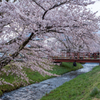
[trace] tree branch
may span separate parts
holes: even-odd
[[[19,47],[19,48],[15,53],[11,55],[12,58],[16,58],[14,57],[18,56],[19,52],[24,48],[31,39],[34,34],[35,33],[31,33],[30,37],[23,42]]]
[[[45,11],[42,17],[43,20],[44,18],[48,11],[49,11],[60,6],[66,4],[64,3],[70,2],[66,0],[66,1],[63,2],[59,4],[56,4],[52,7]]]
[[[31,0],[34,2],[41,8],[45,11],[46,11],[43,7],[34,0]]]
[[[6,57],[2,59],[0,59],[0,71],[2,68],[3,67],[9,63],[10,63],[12,59],[10,58],[14,58],[13,59],[18,56],[19,52],[24,48],[31,39],[34,34],[35,33],[30,33],[32,34],[28,37],[30,38],[28,38],[19,46],[18,50],[11,55],[11,57]]]
[[[85,5],[83,6],[86,6],[90,4],[94,4],[95,2],[95,1],[87,3],[85,3],[81,4],[72,0],[67,0],[59,4],[56,4],[52,7],[45,11],[42,17],[43,21],[45,17],[45,16],[47,13],[49,11],[56,8],[61,6],[67,3],[70,3],[71,1],[75,2],[73,3],[81,6]]]

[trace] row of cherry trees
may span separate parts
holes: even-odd
[[[27,66],[25,67],[30,68],[39,72],[42,74],[52,75],[54,75],[50,73],[44,70],[44,69],[49,70],[51,69],[50,64],[51,64],[49,60],[42,58],[46,56],[58,55],[57,50],[58,49],[64,49],[68,50],[71,49],[72,51],[85,50],[89,50],[91,46],[90,45],[92,41],[93,45],[94,45],[100,42],[98,42],[98,36],[94,33],[98,31],[99,27],[99,18],[95,16],[95,13],[93,13],[89,10],[85,8],[88,4],[95,3],[90,0],[89,1],[83,0],[18,0],[14,0],[10,3],[9,0],[0,0],[0,50],[4,52],[4,56],[0,58],[0,70],[5,72],[8,76],[10,72],[15,73],[23,79],[24,78],[28,83],[28,78],[22,70],[22,66]],[[31,40],[37,36],[45,40],[46,37],[51,38],[51,37],[56,38],[56,41],[52,42],[52,44],[53,48],[49,47],[50,46],[45,46],[43,41],[38,42],[34,41]],[[11,61],[16,59],[21,52],[25,57],[24,58],[24,63],[13,62],[13,64]],[[7,70],[3,67],[8,64],[11,63],[13,67],[12,67],[8,70]],[[60,45],[55,45],[56,42],[60,41]],[[31,45],[31,49],[27,47],[27,44]],[[17,65],[16,69],[14,69],[15,65]],[[1,78],[1,83],[5,82],[4,81],[3,82]]]

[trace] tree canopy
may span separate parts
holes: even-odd
[[[50,62],[42,57],[46,57],[54,55],[57,55],[57,52],[56,52],[58,48],[63,48],[68,50],[70,49],[77,51],[81,48],[85,50],[89,49],[90,47],[91,42],[95,41],[94,44],[98,43],[98,38],[96,34],[94,34],[98,31],[99,27],[99,17],[96,17],[94,13],[86,8],[87,4],[95,3],[90,0],[89,1],[83,0],[18,0],[14,0],[10,3],[9,0],[4,1],[0,0],[0,49],[1,53],[2,51],[4,52],[4,56],[0,58],[0,69],[2,70],[3,67],[8,64],[17,57],[18,57],[19,54],[23,54],[25,56],[24,60],[27,67],[31,68],[32,70],[36,70],[40,72],[40,73],[44,73],[49,75],[53,75],[51,73],[47,73],[44,69],[50,69],[50,65],[49,67]],[[37,36],[45,40],[46,37],[50,38],[52,37],[58,39],[56,40],[60,42],[60,45],[57,45],[52,48],[49,48],[49,46],[44,46],[43,41],[33,41],[33,39]],[[31,45],[31,48],[27,47],[27,44]],[[19,67],[21,70],[21,65],[17,64]],[[55,42],[51,44],[54,45]],[[40,66],[41,64],[42,68],[38,66]]]

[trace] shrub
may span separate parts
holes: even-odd
[[[73,67],[73,63],[71,62],[62,62],[61,66],[64,67],[68,68],[72,68]]]
[[[99,89],[96,87],[91,91],[90,96],[93,97],[99,93]]]

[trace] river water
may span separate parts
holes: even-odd
[[[83,68],[75,71],[72,71],[68,73],[61,75],[61,76],[49,79],[46,80],[39,83],[34,84],[24,87],[22,87],[16,90],[6,93],[4,93],[4,94],[0,99],[3,100],[41,100],[39,99],[43,97],[41,96],[43,96],[47,93],[48,93],[52,90],[58,87],[64,83],[69,81],[81,74],[84,73],[91,71],[94,67],[98,65],[98,63],[85,63],[87,64],[83,64]]]

